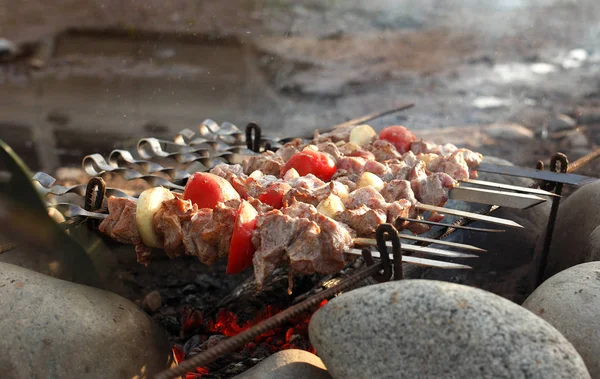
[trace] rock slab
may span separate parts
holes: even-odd
[[[550,323],[564,335],[573,345],[584,360],[592,378],[600,378],[600,262],[591,262],[578,265],[554,275],[537,288],[522,305]]]
[[[260,363],[249,370],[233,378],[235,379],[332,379],[322,361],[315,355],[306,351],[295,349],[290,349],[278,352],[265,359]]]
[[[545,279],[567,268],[586,262],[600,260],[600,248],[598,234],[593,231],[600,226],[600,180],[582,187],[569,196],[560,206],[554,230],[551,248],[549,252],[548,263],[545,274]]]
[[[113,293],[61,280],[7,263],[0,263],[0,350],[0,371],[3,379],[39,378],[129,378],[141,378],[148,377],[168,367],[171,363],[171,347],[163,334],[147,315],[131,302]]]
[[[334,299],[314,314],[309,325],[310,340],[332,376],[337,379],[348,378],[512,378],[590,378],[584,362],[575,349],[558,331],[545,321],[520,306],[489,292],[457,284],[425,280],[404,280],[365,287],[342,295]]]
[[[488,250],[477,259],[470,259],[456,262],[473,265],[474,270],[437,270],[425,268],[421,268],[422,273],[417,277],[425,279],[448,281],[472,286],[492,292],[521,304],[535,288],[535,280],[538,270],[536,264],[539,259],[536,255],[536,245],[545,231],[550,211],[551,202],[546,202],[525,210],[501,208],[490,215],[511,220],[524,226],[524,228],[507,228],[505,233],[484,233],[458,230],[446,238],[447,241],[469,244]],[[528,179],[480,172],[480,179],[489,181],[527,187],[532,181]],[[449,200],[447,207],[472,212],[481,209],[484,205],[453,200]],[[513,165],[505,160],[488,156],[484,156],[484,163],[503,165]],[[474,222],[471,226],[484,228],[490,227],[490,223]],[[444,222],[451,223],[456,219],[448,216]],[[433,245],[431,247],[445,247]]]

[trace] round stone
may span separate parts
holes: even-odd
[[[503,298],[485,291],[457,284],[425,280],[404,280],[365,287],[342,295],[334,299],[314,314],[309,325],[310,340],[332,376],[337,379],[348,378],[545,378],[590,378],[583,361],[573,346],[551,325],[527,310]]]
[[[550,323],[558,330],[572,343],[584,360],[592,378],[600,378],[600,262],[589,262],[572,267],[553,276],[547,280],[535,290],[522,305]]]
[[[257,365],[243,373],[233,378],[235,379],[331,379],[322,361],[315,355],[306,351],[297,349],[288,349],[276,353],[267,358]]]
[[[600,224],[600,181],[596,181],[582,187],[569,196],[560,206],[555,226],[545,274],[545,279],[568,268],[582,263],[600,259],[598,252],[600,245],[596,245],[600,240],[593,232]]]
[[[171,363],[171,347],[162,332],[143,311],[130,301],[112,293],[50,277],[30,270],[6,263],[0,263],[0,348],[3,352],[0,356],[1,377],[7,379],[36,378],[123,378],[148,377],[169,367]]]

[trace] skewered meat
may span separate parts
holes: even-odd
[[[240,203],[236,201],[230,201],[230,202],[218,204],[213,211],[213,217],[206,225],[202,233],[202,239],[212,246],[216,247],[219,257],[227,256],[229,248],[229,245],[233,231],[233,227],[235,222],[235,217],[236,211]]]
[[[285,163],[295,154],[299,152],[304,148],[304,144],[300,138],[296,138],[291,141],[285,144],[275,152],[275,155],[281,158]]]
[[[258,170],[267,175],[274,175],[279,176],[281,170],[285,163],[285,162],[281,157],[270,151],[264,151],[261,155],[249,157],[249,158],[243,161],[242,166],[246,175]]]
[[[334,143],[342,141],[349,142],[351,130],[356,126],[352,125],[345,126],[336,128],[329,132],[321,134],[317,131],[315,131],[313,139],[313,143],[317,144],[327,142],[334,142]]]
[[[370,151],[374,156],[377,161],[381,162],[389,160],[396,160],[401,158],[402,156],[396,149],[393,144],[387,141],[383,140],[377,140],[371,144],[366,146],[366,150]]]
[[[253,238],[253,243],[258,247],[253,260],[255,279],[259,288],[261,288],[265,278],[272,273],[279,264],[287,261],[294,272],[309,274],[316,272],[326,274],[337,272],[343,268],[345,264],[343,252],[352,246],[352,237],[348,231],[337,222],[318,213],[314,206],[298,202],[293,204],[282,212],[275,210],[259,217],[256,231]]]
[[[364,205],[371,209],[381,209],[385,208],[386,203],[384,197],[372,187],[368,186],[367,187],[363,187],[351,192],[346,203],[346,207],[350,209],[354,209]]]
[[[322,152],[327,153],[333,157],[336,161],[343,157],[345,155],[343,155],[335,144],[331,142],[325,142],[317,145],[318,150]]]
[[[371,237],[375,232],[378,226],[386,222],[387,218],[386,211],[381,209],[370,209],[364,204],[353,209],[346,209],[335,216],[335,218],[347,224],[351,228],[355,230],[358,235],[366,237]]]
[[[456,180],[462,180],[469,179],[469,168],[464,158],[463,152],[457,151],[451,155],[447,157],[441,155],[434,159],[426,166],[428,170],[435,172],[442,172],[447,174],[451,177]]]
[[[201,262],[207,265],[211,265],[218,259],[218,253],[215,247],[214,247],[202,239],[202,233],[208,224],[212,221],[213,215],[213,210],[204,208],[199,210],[193,214],[188,223],[184,223],[183,232],[183,242],[186,254],[189,255],[197,256]]]
[[[190,202],[176,198],[171,200],[163,201],[160,209],[153,215],[153,224],[155,232],[163,242],[165,251],[169,258],[173,258],[181,255],[185,253],[183,242],[184,235],[182,225],[188,223],[194,214],[199,208]]]
[[[103,220],[99,227],[99,231],[107,235],[121,243],[135,245],[135,249],[138,263],[147,264],[150,259],[151,249],[143,244],[138,229],[135,216],[136,212],[136,203],[130,199],[120,198],[110,198],[114,200],[108,201],[108,208],[109,214],[107,218]]]
[[[419,202],[441,206],[448,200],[448,192],[461,180],[474,176],[473,171],[481,161],[481,155],[449,144],[441,146],[419,141],[412,142],[408,151],[401,155],[391,142],[384,140],[372,141],[371,128],[363,128],[365,132],[352,132],[352,127],[344,127],[322,135],[315,134],[314,145],[305,146],[299,138],[287,143],[276,153],[268,152],[246,159],[242,165],[217,165],[208,175],[220,184],[208,189],[230,188],[236,195],[212,202],[209,208],[198,209],[196,203],[206,200],[202,195],[203,188],[197,187],[198,200],[165,199],[158,208],[152,208],[152,229],[148,223],[141,229],[145,237],[147,228],[154,234],[170,258],[184,254],[198,256],[203,263],[212,264],[218,257],[227,256],[234,257],[241,249],[233,250],[232,237],[239,232],[240,209],[252,210],[252,226],[248,234],[253,239],[245,241],[247,264],[240,266],[238,272],[248,267],[254,250],[253,260],[256,281],[260,287],[268,275],[280,264],[289,264],[292,270],[299,273],[331,273],[339,271],[345,264],[343,252],[350,247],[354,236],[371,237],[379,225],[387,222],[420,234],[430,228],[426,225],[406,222],[405,218],[421,218],[416,206]],[[151,250],[143,245],[136,223],[136,203],[127,199],[109,198],[109,215],[100,226],[100,230],[121,242],[135,244],[139,262],[147,264]],[[327,157],[328,169],[337,170],[330,181],[331,174],[319,179],[315,163],[321,157]],[[290,162],[301,154],[308,159],[295,166]],[[443,216],[433,212],[427,216],[429,220],[439,221]]]
[[[412,187],[417,199],[422,203],[435,205],[442,204],[442,205],[446,203],[448,199],[448,192],[455,186],[455,182],[451,177],[444,173],[433,173],[433,174],[416,181],[411,182]]]

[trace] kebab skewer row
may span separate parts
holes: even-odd
[[[136,204],[127,198],[109,198],[110,213],[99,226],[100,231],[121,242],[135,244],[139,262],[145,263],[149,261],[150,247],[161,248],[172,258],[179,255],[197,255],[202,262],[211,265],[219,256],[228,256],[227,274],[235,274],[253,265],[257,282],[260,286],[266,277],[280,264],[289,264],[294,272],[306,274],[318,273],[329,274],[339,271],[349,262],[345,254],[353,246],[371,245],[369,240],[354,240],[350,230],[333,220],[318,213],[312,205],[298,202],[282,211],[274,210],[260,215],[247,200],[230,200],[225,203],[220,203],[213,209],[199,209],[188,201],[175,197],[171,198],[169,190],[153,187],[150,194]],[[406,245],[404,250],[452,258],[476,258],[476,255],[410,245]],[[154,207],[161,198],[165,199],[152,215],[147,205]],[[445,262],[430,262],[434,266],[444,266]],[[466,246],[474,251],[478,248]],[[450,264],[446,267],[455,267]]]
[[[149,260],[150,248],[163,248],[170,257],[184,254],[197,255],[205,264],[211,264],[219,256],[229,256],[227,273],[237,273],[252,265],[255,269],[255,277],[259,285],[279,264],[289,263],[293,270],[302,273],[331,273],[339,271],[345,264],[344,252],[356,244],[352,238],[358,233],[320,213],[310,204],[296,202],[280,210],[271,210],[255,199],[242,200],[227,180],[208,173],[198,173],[188,182],[183,197],[197,200],[183,200],[165,188],[158,187],[147,190],[141,194],[137,204],[129,199],[109,198],[109,215],[99,227],[100,231],[123,243],[134,243],[139,261],[145,263]],[[471,258],[475,255],[409,245],[412,251],[455,258]],[[260,213],[251,205],[253,201]]]

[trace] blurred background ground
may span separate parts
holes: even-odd
[[[516,163],[531,166],[559,149],[575,158],[591,150],[598,142],[600,53],[597,49],[600,27],[600,4],[593,0],[572,1],[558,0],[451,1],[447,2],[406,0],[294,1],[289,0],[173,1],[58,0],[50,2],[0,0],[0,38],[5,38],[0,69],[0,136],[22,154],[32,168],[52,172],[59,166],[78,166],[83,155],[97,151],[105,153],[116,147],[132,147],[141,136],[170,137],[184,127],[192,128],[206,118],[232,122],[242,127],[249,121],[258,121],[271,134],[299,135],[405,102],[417,103],[414,109],[376,121],[374,127],[401,122],[418,133],[443,128],[449,130],[444,136],[488,153],[502,154]]]

